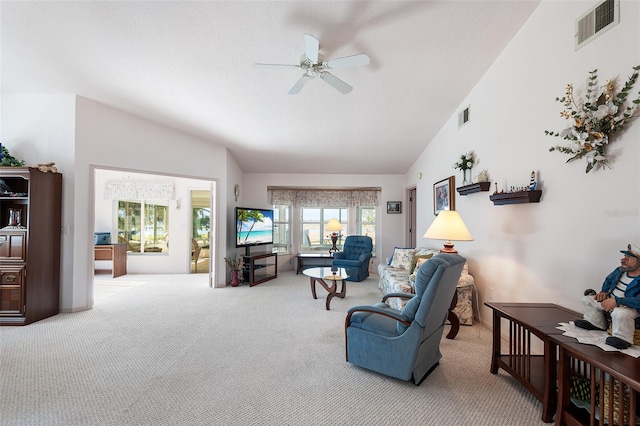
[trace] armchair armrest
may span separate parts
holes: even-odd
[[[395,293],[388,293],[382,296],[382,302],[385,302],[388,298],[393,297],[397,297],[406,299],[410,299],[414,297],[416,295],[411,293],[397,292],[393,292]]]
[[[343,252],[334,252],[333,254],[333,258],[336,259],[344,259],[345,257],[345,253]]]
[[[372,257],[372,254],[370,253],[364,253],[360,255],[358,260],[361,262],[362,262],[366,261]]]
[[[345,332],[350,323],[350,319],[353,314],[357,312],[368,312],[385,316],[395,320],[402,323],[408,327],[412,324],[405,316],[398,312],[389,311],[375,306],[365,305],[360,306],[355,306],[351,308],[347,311],[347,315],[345,321]]]

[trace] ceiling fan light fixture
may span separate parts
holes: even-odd
[[[289,66],[303,71],[303,74],[295,83],[288,93],[292,95],[299,93],[302,88],[308,79],[319,76],[330,85],[343,94],[347,94],[353,90],[353,87],[327,71],[330,70],[365,65],[371,63],[367,54],[358,54],[324,61],[323,56],[319,54],[319,40],[305,32],[304,37],[305,52],[301,55],[299,65],[289,65]],[[287,65],[279,64],[274,64],[256,63],[256,65],[267,66],[287,67]]]

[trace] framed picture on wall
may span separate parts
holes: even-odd
[[[400,214],[402,211],[402,203],[399,201],[388,201],[387,204],[387,213],[390,214]]]
[[[455,210],[455,204],[454,192],[455,184],[455,176],[451,176],[447,178],[437,182],[433,185],[434,207],[434,215],[436,215],[443,210]]]

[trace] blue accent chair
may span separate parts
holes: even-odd
[[[349,276],[348,281],[354,281],[359,282],[365,280],[369,275],[369,262],[372,256],[373,245],[371,237],[365,236],[352,235],[346,237],[343,247],[343,251],[334,253],[333,258],[332,266],[346,269]]]
[[[349,363],[389,376],[408,381],[419,385],[438,364],[441,357],[439,346],[451,302],[466,259],[456,254],[447,254],[441,253],[426,261],[420,268],[415,279],[415,295],[404,293],[391,293],[384,295],[383,302],[370,306],[356,306],[349,309],[345,321],[346,358]],[[388,297],[400,297],[411,298],[401,312],[389,307],[384,302]]]

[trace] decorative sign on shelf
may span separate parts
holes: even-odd
[[[536,172],[532,171],[530,175],[529,186],[511,186],[509,190],[498,192],[498,185],[496,181],[495,186],[495,192],[488,198],[497,205],[539,202],[541,197],[542,191],[536,188],[539,186],[536,178]]]

